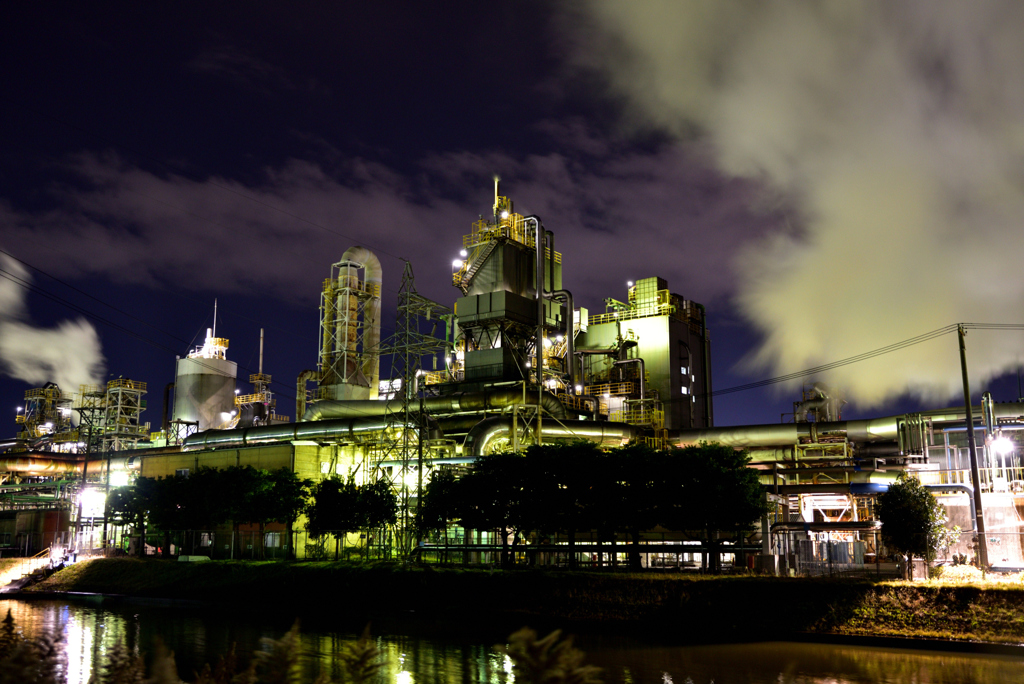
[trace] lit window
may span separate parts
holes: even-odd
[[[681,373],[682,375],[686,375],[688,373],[688,369],[686,366],[682,366],[681,369]]]
[[[189,475],[189,469],[175,469],[175,477],[180,477],[187,478]]]
[[[689,387],[684,386],[681,388],[682,394],[687,394],[689,393],[688,388]]]
[[[330,463],[328,462],[321,462],[320,465],[320,469],[322,474],[328,474],[330,471]]]

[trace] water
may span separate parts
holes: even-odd
[[[696,684],[756,683],[791,684],[845,684],[892,683],[963,684],[1024,681],[1024,658],[781,642],[719,645],[682,645],[634,637],[584,634],[577,637],[576,645],[587,653],[587,662],[604,668],[604,680],[609,683]],[[57,632],[61,636],[62,664],[69,684],[85,684],[110,647],[120,641],[133,651],[151,655],[158,637],[175,653],[181,677],[190,682],[203,663],[213,663],[234,644],[240,657],[260,647],[260,637],[279,638],[291,625],[291,617],[264,613],[256,605],[249,608],[160,606],[128,603],[95,605],[49,601],[0,601],[0,610],[10,608],[17,625],[28,635]],[[380,621],[373,625],[374,640],[388,662],[377,681],[398,684],[485,684],[513,682],[510,662],[491,648],[513,629],[509,625],[460,623],[441,625],[414,615]],[[326,668],[337,682],[340,678],[334,657],[341,647],[357,639],[357,617],[347,616],[341,607],[311,604],[302,632],[303,666],[311,681],[318,668]]]

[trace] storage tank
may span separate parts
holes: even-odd
[[[235,399],[237,364],[226,359],[227,339],[214,337],[212,330],[208,329],[204,344],[177,361],[173,415],[173,420],[197,422],[199,431],[229,427],[236,414]]]

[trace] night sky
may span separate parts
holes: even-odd
[[[150,383],[146,419],[159,427],[163,385],[173,380],[174,358],[200,343],[219,299],[218,336],[227,337],[241,377],[256,371],[260,327],[267,329],[264,371],[273,375],[281,413],[292,415],[296,374],[317,364],[320,290],[332,264],[353,244],[376,251],[384,267],[383,336],[391,333],[404,258],[412,262],[419,292],[449,307],[459,293],[451,284],[451,265],[473,220],[490,212],[495,173],[520,213],[540,215],[564,257],[564,284],[591,313],[604,311],[603,298],[626,299],[626,281],[660,275],[674,292],[707,305],[713,345],[714,388],[719,390],[842,359],[961,321],[1021,323],[1024,205],[1024,15],[1015,3],[916,3],[584,3],[421,3],[5,4],[0,14],[4,93],[0,153],[0,244],[3,272],[32,282],[33,291],[0,279],[0,397],[10,405],[9,435],[24,391],[56,375],[68,383],[122,376]],[[815,378],[849,389],[848,419],[961,404],[956,335]],[[1016,399],[1022,333],[977,331],[968,340],[974,390],[991,389],[999,400]],[[799,396],[799,382],[717,397],[714,410],[719,425],[777,422]]]

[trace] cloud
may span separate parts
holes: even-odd
[[[397,291],[401,273],[399,257],[412,259],[421,294],[449,304],[458,293],[451,286],[450,264],[477,215],[490,211],[493,173],[503,176],[502,192],[511,195],[519,211],[538,214],[556,235],[557,247],[566,257],[566,285],[586,307],[599,308],[604,297],[625,297],[625,280],[655,275],[666,278],[674,290],[699,301],[724,300],[732,284],[721,267],[754,227],[765,221],[746,210],[753,183],[727,179],[711,169],[702,149],[681,145],[669,146],[656,153],[638,152],[614,141],[599,144],[600,137],[577,120],[545,127],[559,151],[540,155],[513,155],[499,151],[440,153],[418,160],[414,177],[369,159],[349,158],[330,170],[302,159],[264,170],[262,181],[248,185],[222,176],[195,179],[176,174],[157,174],[129,164],[116,155],[87,153],[67,159],[63,167],[73,181],[50,188],[54,206],[44,211],[28,211],[0,204],[0,235],[15,254],[41,269],[77,279],[97,277],[141,286],[220,292],[265,292],[289,302],[314,302],[330,266],[350,246],[361,243],[385,260],[385,294]]]
[[[99,337],[95,329],[84,319],[60,322],[55,328],[37,328],[30,323],[25,302],[25,290],[16,280],[26,285],[31,281],[27,271],[17,262],[5,255],[0,255],[0,370],[5,375],[39,387],[48,382],[53,382],[66,392],[77,392],[80,385],[99,383],[104,373],[104,362]]]
[[[602,71],[612,92],[626,97],[626,116],[637,126],[657,127],[682,139],[706,139],[721,173],[758,182],[768,206],[789,207],[789,228],[769,230],[737,251],[738,305],[764,335],[764,344],[748,361],[748,369],[786,373],[854,355],[957,322],[1019,322],[1024,283],[1024,239],[1024,63],[1024,6],[1014,2],[905,2],[901,3],[797,2],[620,3],[610,0],[587,3],[578,16],[574,57],[580,66]],[[931,400],[955,396],[960,380],[955,341],[950,337],[835,371],[827,379],[844,387],[860,406],[873,407],[907,390]],[[969,342],[970,369],[975,383],[997,376],[1021,363],[1021,333],[976,332]]]
[[[210,75],[229,82],[239,87],[265,95],[273,95],[290,91],[315,91],[321,88],[315,78],[302,81],[284,69],[235,46],[222,45],[204,51],[197,55],[187,66],[193,71]]]

